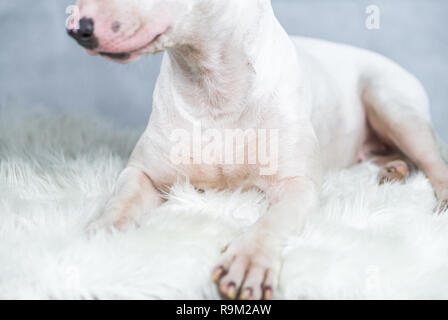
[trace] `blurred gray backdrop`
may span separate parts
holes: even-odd
[[[14,105],[24,108],[38,104],[85,113],[98,113],[112,120],[119,126],[130,126],[143,129],[147,122],[151,109],[152,92],[159,70],[160,56],[148,57],[132,65],[118,65],[97,57],[90,57],[66,35],[64,26],[67,15],[64,9],[75,0],[0,0],[0,105]],[[289,33],[303,35],[352,44],[377,51],[397,61],[420,78],[428,90],[433,106],[433,115],[438,133],[448,140],[448,88],[448,0],[273,0],[274,8],[280,21]],[[381,8],[381,30],[369,30],[365,29],[366,7],[373,4]]]

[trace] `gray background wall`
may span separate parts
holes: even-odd
[[[0,104],[10,106],[11,102],[26,109],[30,104],[41,104],[74,111],[98,113],[109,118],[118,125],[144,128],[151,110],[151,95],[159,69],[160,56],[148,57],[134,64],[123,66],[95,57],[90,57],[65,34],[64,25],[66,19],[65,8],[75,0],[1,0],[0,5]],[[448,140],[448,48],[448,0],[272,0],[278,17],[288,32],[352,44],[377,51],[392,58],[417,75],[423,82],[428,90],[433,106],[433,115],[438,133]],[[364,27],[366,5],[377,4],[381,10],[381,30],[369,31]]]

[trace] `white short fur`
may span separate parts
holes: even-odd
[[[448,201],[448,169],[438,153],[430,121],[429,104],[425,91],[417,79],[388,59],[367,51],[333,43],[296,37],[291,39],[276,20],[269,0],[218,0],[126,1],[80,0],[81,15],[93,19],[99,36],[100,50],[118,54],[132,39],[132,33],[126,31],[151,27],[166,31],[157,36],[151,35],[152,42],[144,49],[131,52],[129,62],[145,54],[167,50],[154,95],[153,111],[149,125],[136,147],[127,166],[118,180],[114,195],[107,205],[103,217],[91,226],[91,230],[114,227],[124,229],[132,222],[138,222],[143,213],[152,211],[162,203],[161,192],[166,191],[179,179],[189,180],[195,187],[226,189],[255,187],[266,193],[270,208],[248,231],[231,242],[214,274],[222,294],[230,298],[271,298],[276,287],[281,266],[281,252],[290,236],[301,232],[308,217],[319,214],[323,175],[329,170],[348,167],[365,157],[364,152],[372,133],[383,143],[399,151],[416,164],[429,178],[439,199]],[[257,128],[280,129],[281,146],[278,172],[272,176],[260,176],[253,167],[245,165],[174,165],[170,160],[170,133],[179,128],[190,130],[199,122],[203,128],[222,130],[230,128]],[[115,35],[106,28],[119,18],[123,29]],[[140,25],[127,29],[129,22],[139,21]]]

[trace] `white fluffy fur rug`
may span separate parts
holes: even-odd
[[[96,217],[110,194],[115,180],[137,138],[139,133],[118,131],[100,121],[78,116],[58,115],[48,110],[34,111],[22,116],[3,109],[0,113],[0,298],[63,299],[95,298],[106,299],[202,299],[219,298],[210,275],[222,247],[253,222],[267,208],[262,195],[254,191],[249,193],[207,191],[200,195],[189,185],[175,186],[166,204],[146,217],[141,228],[122,234],[99,234],[88,241],[83,231],[88,222]],[[378,186],[376,179],[377,169],[367,163],[351,169],[329,174],[324,188],[322,212],[311,218],[303,236],[292,239],[284,255],[284,261],[277,298],[295,299],[448,298],[448,215],[434,215],[432,209],[437,205],[431,187],[422,174],[415,175],[408,184]]]

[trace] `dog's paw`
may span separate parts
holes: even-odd
[[[213,273],[213,279],[216,283],[222,296],[229,299],[250,300],[268,300],[272,299],[276,288],[279,269],[280,269],[280,256],[275,251],[264,246],[262,242],[252,241],[242,238],[229,245],[222,257],[222,261],[215,269]]]
[[[408,177],[410,176],[410,172],[408,164],[404,161],[400,160],[395,160],[397,161],[389,162],[381,171],[378,178],[380,185],[387,183],[400,182],[405,182]]]
[[[94,236],[100,232],[113,233],[117,231],[122,232],[126,231],[132,227],[138,227],[137,222],[131,219],[114,219],[102,217],[88,225],[86,229],[86,233],[89,238]]]

